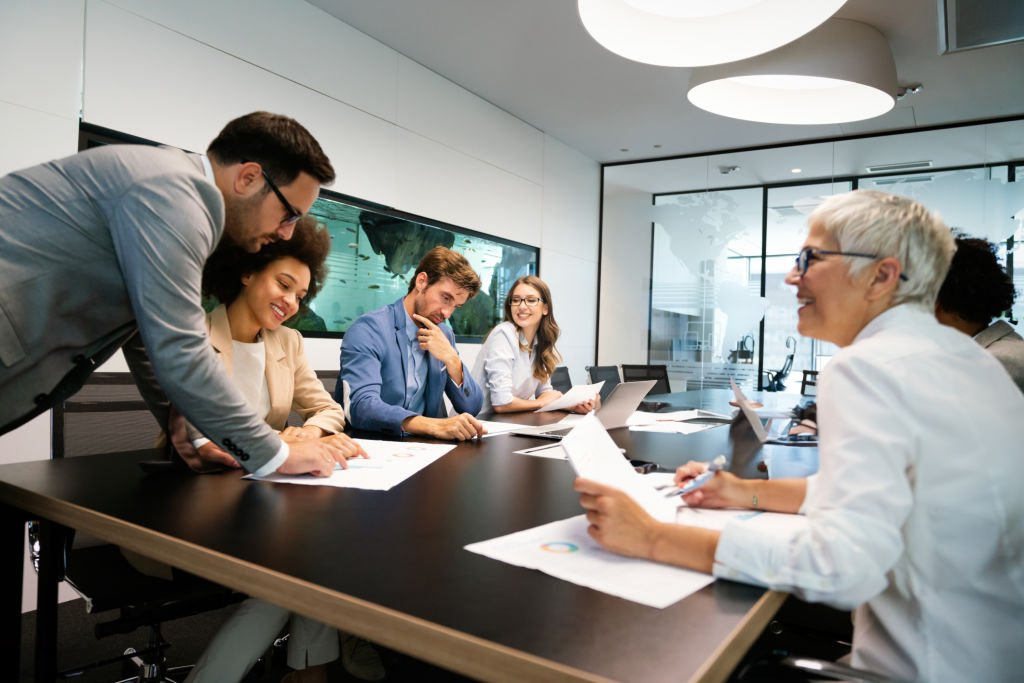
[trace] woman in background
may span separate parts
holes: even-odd
[[[561,331],[554,317],[550,291],[544,281],[532,274],[518,278],[507,294],[504,306],[504,320],[490,332],[476,360],[472,374],[484,391],[483,413],[492,409],[496,413],[533,411],[560,397],[562,393],[552,388],[550,378],[561,358],[555,346]],[[595,407],[593,400],[576,405],[572,412],[587,413]]]
[[[206,316],[212,344],[245,398],[287,442],[315,438],[333,439],[342,448],[347,458],[366,455],[360,446],[342,433],[346,419],[342,407],[333,400],[307,362],[300,333],[282,325],[299,312],[318,291],[326,276],[325,261],[330,248],[330,236],[310,217],[297,221],[292,239],[269,244],[255,254],[234,247],[216,251],[206,263],[203,280],[204,291],[222,302]],[[288,681],[326,681],[325,664],[340,656],[337,630],[252,597],[241,604],[211,642],[187,680],[192,683],[240,680],[289,621],[288,664],[294,670]],[[186,425],[193,452],[181,454],[194,470],[213,463],[238,468],[236,460],[190,426]],[[303,420],[302,426],[286,426],[287,417],[293,409]],[[179,439],[174,439],[179,451],[188,450]]]

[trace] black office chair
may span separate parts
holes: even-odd
[[[802,370],[803,375],[801,383],[801,389],[800,391],[801,395],[808,395],[808,388],[814,388],[814,393],[816,393],[817,379],[819,372],[811,370]]]
[[[60,678],[71,678],[96,667],[119,663],[134,663],[138,672],[132,681],[181,681],[191,666],[168,668],[164,652],[169,645],[161,636],[160,626],[164,622],[220,608],[241,600],[244,596],[188,573],[160,565],[161,578],[139,570],[118,546],[86,537],[53,524],[55,542],[62,548],[59,575],[84,598],[89,614],[120,610],[115,618],[95,625],[96,638],[129,633],[141,627],[149,627],[148,641],[145,647],[127,650],[124,654],[59,672]],[[52,412],[52,457],[56,458],[153,449],[155,458],[164,456],[158,448],[161,431],[128,373],[94,373],[79,393],[55,407]],[[34,523],[36,529],[30,529],[31,548],[38,571],[39,525]]]
[[[568,392],[573,386],[568,369],[564,366],[557,366],[551,376],[551,384],[554,389],[564,393]]]
[[[604,382],[600,392],[600,397],[602,401],[606,400],[608,396],[616,385],[620,383],[619,371],[617,366],[587,366],[586,369],[591,383]]]
[[[656,379],[656,384],[647,394],[664,394],[671,393],[670,384],[666,365],[644,365],[622,364],[621,366],[623,382]]]
[[[763,391],[774,392],[780,392],[785,390],[785,386],[784,381],[791,372],[795,356],[796,346],[796,340],[791,336],[786,338],[785,344],[788,353],[781,368],[776,371],[763,371],[767,378],[763,386]]]

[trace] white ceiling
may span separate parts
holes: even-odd
[[[944,55],[938,55],[937,0],[849,0],[837,15],[874,25],[890,40],[901,85],[924,84],[921,92],[899,101],[892,112],[871,120],[846,125],[792,126],[752,123],[722,118],[694,108],[684,96],[692,69],[648,66],[620,58],[596,44],[580,24],[575,0],[308,0],[312,4],[597,161],[606,163],[837,137],[872,132],[900,130],[1024,114],[1024,42]],[[866,151],[851,152],[849,157],[873,153],[856,164],[917,160],[906,158],[887,158],[884,142]],[[700,177],[716,174],[720,160],[701,160]],[[765,171],[742,182],[776,182]],[[843,173],[834,161],[835,150],[829,144],[830,173]],[[729,176],[729,185],[743,184],[738,177]],[[988,141],[982,154],[994,153]]]

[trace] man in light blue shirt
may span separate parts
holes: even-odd
[[[401,434],[420,434],[437,438],[463,440],[483,435],[485,429],[474,417],[482,407],[482,391],[465,368],[455,346],[454,333],[445,322],[455,310],[479,292],[480,279],[462,255],[440,246],[427,253],[419,263],[407,294],[392,304],[359,317],[346,332],[341,351],[341,380],[336,389],[336,400],[343,401],[344,385],[348,384],[349,396],[346,411],[354,428]],[[457,414],[448,418],[443,398],[447,395]]]

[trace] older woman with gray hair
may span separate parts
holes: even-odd
[[[797,288],[800,333],[842,346],[822,374],[817,418],[821,426],[819,474],[807,480],[742,480],[722,471],[685,499],[691,505],[756,509],[799,514],[792,522],[769,533],[745,521],[733,520],[720,531],[656,522],[620,491],[586,480],[576,480],[593,538],[614,552],[660,561],[794,593],[807,600],[856,609],[852,663],[893,678],[912,680],[1011,680],[1019,678],[1024,662],[1019,615],[1024,612],[1024,475],[1019,456],[1024,443],[1024,398],[996,360],[968,337],[936,322],[934,302],[955,249],[952,236],[942,221],[913,200],[874,191],[857,191],[827,199],[809,218],[809,234],[786,281]],[[704,471],[705,463],[691,463],[677,470],[679,484]]]

